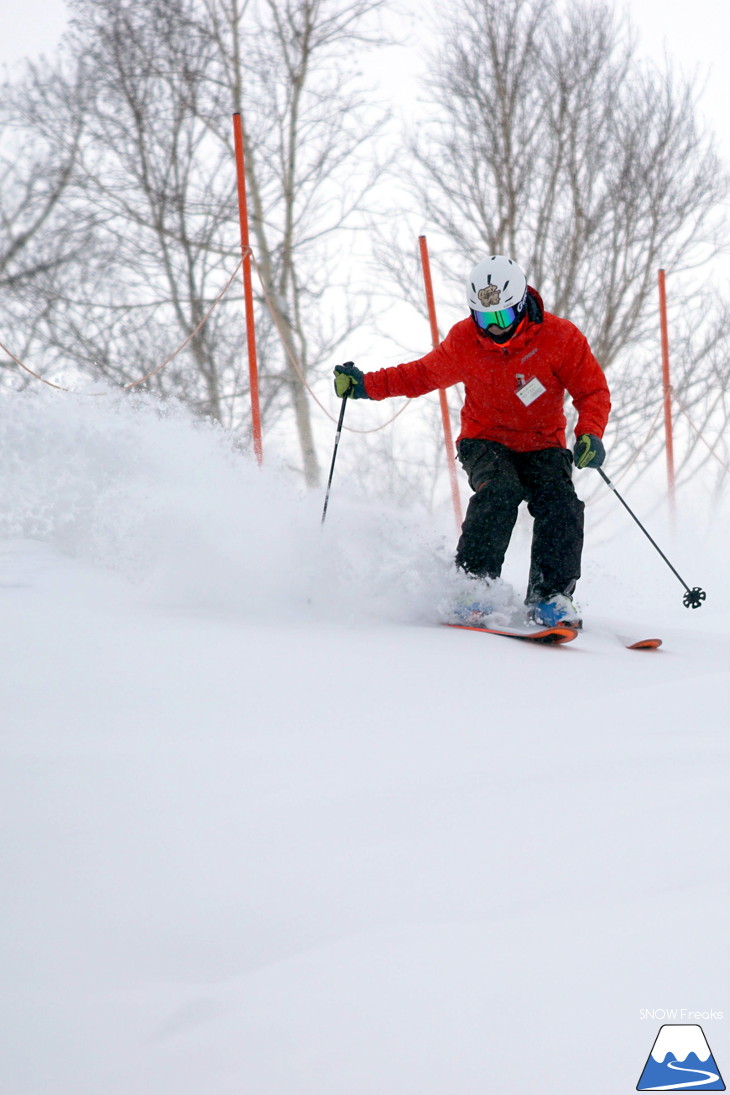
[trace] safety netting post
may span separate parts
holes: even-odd
[[[251,262],[246,194],[243,129],[240,113],[233,113],[233,123],[241,242],[243,287],[249,373],[253,447],[256,458],[260,466],[263,459],[262,437],[254,317]]]
[[[454,445],[446,389],[439,389],[439,396],[446,452],[447,464],[449,471],[453,508],[458,533],[461,528],[463,517],[457,474]],[[422,234],[419,238],[420,253],[431,331],[432,343],[434,350],[439,344],[440,340],[437,321],[429,255],[426,236]]]
[[[662,360],[665,437],[669,506],[671,520],[675,519],[675,471],[674,464],[672,410],[671,404],[672,394],[670,375],[668,329],[665,270],[659,269],[658,274]]]

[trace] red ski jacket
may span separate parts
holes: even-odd
[[[607,382],[582,333],[569,321],[543,311],[539,294],[531,288],[532,306],[522,326],[508,343],[500,346],[478,332],[471,317],[457,323],[438,347],[418,360],[364,374],[366,395],[375,400],[396,396],[414,397],[459,383],[465,384],[465,399],[461,414],[460,438],[479,438],[500,442],[512,450],[522,452],[566,446],[564,403],[565,392],[569,393],[578,413],[576,437],[588,432],[602,438],[611,406]]]

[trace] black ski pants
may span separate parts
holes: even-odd
[[[572,455],[567,449],[551,448],[528,452],[516,452],[499,443],[481,439],[462,439],[457,446],[458,457],[468,475],[470,485],[474,493],[469,503],[456,552],[456,564],[475,577],[499,577],[521,501],[525,501],[534,520],[530,572],[526,602],[530,603],[558,593],[572,594],[579,577],[583,540],[583,503],[576,495],[572,481]]]

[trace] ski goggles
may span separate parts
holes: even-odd
[[[472,309],[471,313],[478,327],[483,330],[487,330],[491,326],[496,326],[503,329],[509,327],[514,323],[518,316],[518,312],[516,308],[507,308],[496,311],[484,311]]]

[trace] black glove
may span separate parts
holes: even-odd
[[[579,469],[588,468],[598,468],[603,464],[605,457],[605,449],[601,441],[597,436],[590,434],[583,434],[576,441],[573,452],[575,464]]]
[[[350,361],[335,367],[334,372],[335,379],[334,384],[336,394],[341,398],[348,396],[355,399],[364,398],[370,398],[365,389],[363,372]]]

